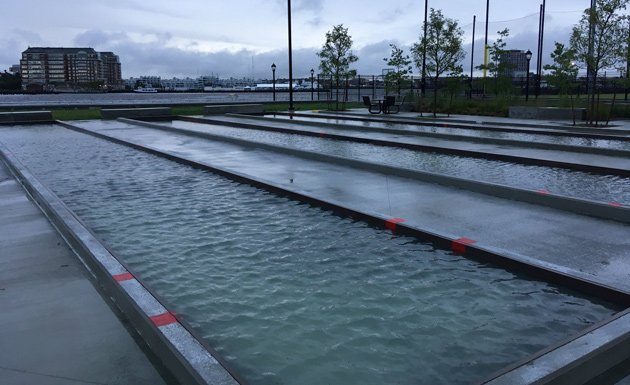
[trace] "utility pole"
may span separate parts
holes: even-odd
[[[538,51],[539,51],[538,58],[537,68],[536,87],[536,98],[538,98],[540,91],[542,75],[543,50],[544,46],[544,30],[545,26],[546,6],[546,0],[543,0],[543,3],[541,4],[540,19],[540,33]]]
[[[490,0],[487,0],[486,13],[485,35],[484,44],[484,65],[483,76],[484,80],[483,91],[485,97],[485,88],[488,60],[488,37],[489,15],[489,10]]]
[[[422,72],[421,85],[421,96],[424,97],[426,88],[426,53],[427,33],[428,11],[428,0],[425,0],[424,19],[424,24],[423,29],[424,27],[423,57]]]
[[[292,51],[292,39],[291,16],[291,0],[288,0],[288,40],[289,62],[289,112],[291,113],[295,111],[293,100],[293,74]]]
[[[475,42],[476,20],[476,15],[474,15],[473,18],[473,24],[472,39],[471,58],[470,79],[470,99],[472,99],[473,91],[473,80],[474,58]]]
[[[627,51],[627,55],[626,80],[625,95],[625,99],[627,102],[629,93],[630,81],[630,19],[629,22],[629,32],[628,36],[626,49]]]
[[[586,94],[589,95],[591,74],[592,74],[591,59],[593,55],[594,45],[593,38],[594,40],[594,22],[593,17],[594,19],[595,5],[595,0],[591,0],[590,12],[589,19],[589,33],[588,42],[589,58],[587,61],[586,89]]]

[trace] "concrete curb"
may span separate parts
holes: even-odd
[[[451,187],[459,188],[488,195],[540,205],[570,212],[582,214],[603,219],[618,221],[624,223],[630,223],[630,209],[613,202],[607,203],[598,202],[552,194],[544,190],[535,191],[516,188],[498,184],[468,180],[444,175],[396,167],[358,160],[294,149],[264,143],[260,143],[208,133],[169,127],[158,124],[132,120],[124,119],[119,120],[127,123],[170,132],[182,133],[188,135],[231,143],[244,146],[259,148],[312,160],[354,167],[360,169],[388,174]]]
[[[0,124],[28,123],[30,124],[37,123],[50,123],[54,122],[53,117],[51,111],[26,111],[22,112],[0,112]]]
[[[495,264],[511,271],[522,272],[536,278],[585,293],[625,307],[630,307],[630,292],[593,281],[593,277],[581,272],[489,246],[479,245],[475,240],[420,227],[401,218],[393,218],[377,213],[364,211],[345,206],[339,202],[332,200],[323,200],[298,189],[289,190],[282,186],[269,181],[260,180],[248,175],[198,162],[157,149],[112,137],[101,133],[64,123],[59,123],[64,127],[129,147],[196,168],[208,171],[248,185],[263,189],[275,194],[311,204],[334,212],[338,215],[366,222],[379,227],[388,229],[398,234],[410,236],[433,243],[436,247],[449,250],[472,259]]]
[[[172,111],[170,107],[154,107],[150,108],[136,108],[114,109],[101,109],[101,115],[103,119],[114,119],[122,117],[131,118],[143,118],[168,117],[172,116]]]
[[[536,384],[545,385],[568,384],[581,384],[604,375],[609,371],[617,368],[621,364],[630,358],[630,309],[629,309],[584,331],[580,334],[531,356],[503,370],[482,383],[488,385],[517,385]],[[630,372],[630,368],[626,367],[625,376]]]
[[[397,129],[386,129],[371,127],[362,127],[350,125],[305,121],[299,120],[300,125],[315,127],[325,127],[355,131],[360,132],[374,132],[401,135],[424,137],[485,144],[493,144],[524,147],[531,148],[593,154],[630,158],[630,151],[617,149],[607,149],[594,147],[567,145],[539,142],[530,142],[508,139],[501,139],[467,136],[427,132],[422,132]],[[263,116],[247,116],[235,114],[226,114],[229,116],[239,117],[266,122],[286,122]],[[375,143],[380,142],[379,140],[371,140]],[[418,146],[421,147],[429,147],[427,146]]]
[[[208,105],[204,106],[204,115],[213,115],[229,113],[252,114],[262,114],[264,111],[264,104],[224,104],[222,105]]]
[[[156,355],[182,385],[192,384],[197,385],[217,384],[222,385],[235,385],[239,383],[236,376],[227,370],[224,366],[210,351],[183,323],[173,312],[169,311],[157,297],[117,259],[65,205],[62,201],[35,178],[4,145],[0,144],[0,155],[19,182],[78,256],[107,294],[128,319]]]

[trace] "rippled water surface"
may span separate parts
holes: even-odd
[[[204,172],[55,126],[41,126],[29,128],[0,128],[0,138],[35,174],[56,193],[147,283],[206,338],[251,384],[361,384],[468,384],[614,313],[615,309],[542,282],[527,280],[503,270],[468,260],[407,237],[394,237],[390,233],[301,204]]]
[[[346,157],[411,169],[449,175],[467,179],[477,180],[533,190],[545,189],[555,194],[604,202],[615,202],[630,205],[630,178],[608,175],[601,175],[550,167],[519,164],[501,161],[419,151],[361,143],[351,142],[250,129],[245,129],[180,121],[162,124],[173,127],[211,133],[332,155]]]
[[[545,135],[540,134],[496,131],[489,129],[470,129],[449,127],[431,126],[408,125],[400,123],[371,122],[329,118],[307,117],[300,117],[296,118],[284,115],[268,115],[281,120],[293,120],[294,122],[305,121],[348,125],[353,127],[374,128],[384,128],[404,130],[409,130],[411,133],[416,132],[437,133],[473,137],[516,140],[527,142],[536,142],[576,146],[597,147],[615,149],[630,150],[630,142],[617,140],[597,139],[580,137]]]

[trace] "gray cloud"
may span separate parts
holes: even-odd
[[[213,73],[223,76],[244,76],[267,77],[272,61],[278,65],[278,74],[286,73],[286,0],[277,0],[262,4],[256,0],[232,0],[229,6],[212,1],[180,0],[176,4],[169,0],[155,0],[150,3],[140,0],[109,0],[105,2],[78,2],[74,0],[23,0],[4,4],[0,19],[0,70],[18,62],[22,51],[29,46],[90,46],[100,51],[113,51],[121,57],[124,76],[153,75],[185,77]],[[349,28],[355,42],[355,52],[360,58],[354,67],[362,74],[380,74],[385,65],[383,58],[390,55],[389,43],[394,42],[408,53],[409,47],[418,38],[423,10],[422,2],[407,0],[393,0],[389,3],[375,2],[369,4],[353,0],[338,2],[323,0],[293,0],[294,30],[294,54],[296,76],[306,76],[311,68],[317,69],[319,62],[316,54],[324,40],[324,34],[332,25],[342,23]],[[535,50],[537,35],[537,5],[525,0],[510,2],[492,2],[490,34],[509,26],[513,32],[507,43],[510,48]],[[545,61],[549,60],[554,40],[567,41],[571,23],[578,22],[581,10],[588,5],[586,0],[556,0],[549,6],[548,23],[545,42]],[[469,55],[472,12],[478,15],[475,65],[482,62],[484,0],[462,0],[456,4],[447,1],[435,6],[444,9],[444,15],[458,19],[466,31],[468,44],[465,49]],[[25,19],[18,18],[27,8],[30,16]],[[464,68],[469,69],[470,55],[464,60]]]

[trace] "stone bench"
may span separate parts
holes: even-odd
[[[37,122],[52,122],[53,120],[52,111],[26,111],[24,112],[4,112],[0,113],[0,123],[14,123]]]
[[[131,118],[158,117],[168,117],[172,116],[172,111],[170,107],[152,107],[148,108],[138,108],[116,109],[101,109],[101,117],[104,119]]]
[[[243,114],[260,114],[264,113],[264,104],[232,104],[230,105],[208,105],[204,107],[204,115],[212,115],[232,113]]]
[[[573,110],[570,108],[546,107],[520,106],[509,106],[509,118],[526,119],[553,120],[573,120],[574,114],[576,120],[586,120],[586,109],[582,108],[577,108]]]

